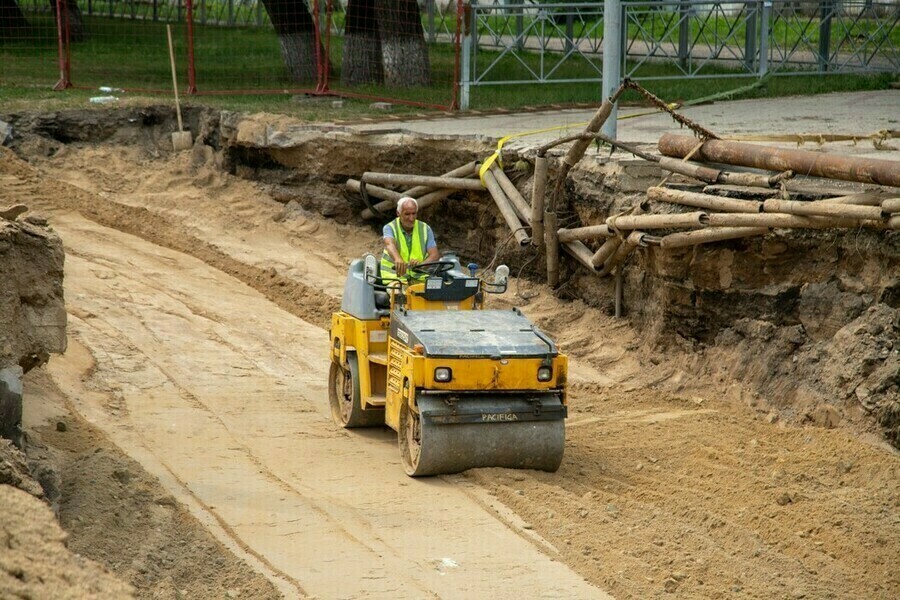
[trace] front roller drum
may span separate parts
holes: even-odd
[[[471,468],[496,467],[540,470],[554,472],[558,469],[563,458],[565,435],[563,415],[564,409],[558,399],[554,399],[557,418],[549,417],[545,420],[529,420],[486,422],[444,422],[428,416],[446,414],[446,404],[440,399],[420,397],[417,402],[419,413],[415,413],[405,402],[401,409],[398,437],[403,465],[409,476],[421,476],[458,473]],[[486,414],[502,414],[509,409],[509,401],[480,402],[475,406]]]

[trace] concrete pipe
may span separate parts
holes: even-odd
[[[647,190],[647,196],[649,200],[685,205],[700,208],[730,212],[758,213],[762,211],[762,203],[756,201],[740,200],[693,192],[681,191],[658,187],[652,187]]]
[[[662,238],[660,245],[662,249],[673,249],[720,241],[754,236],[765,235],[770,230],[765,227],[723,227],[721,228],[711,228],[695,231],[671,234]]]
[[[786,149],[720,140],[707,140],[693,156],[699,160],[778,171],[790,171],[810,176],[900,187],[900,161],[851,157],[797,149]],[[698,141],[694,137],[675,134],[664,134],[658,141],[659,151],[664,155],[677,158],[686,157],[696,146]]]
[[[706,212],[698,211],[689,213],[673,214],[636,215],[617,216],[609,217],[605,222],[610,229],[617,230],[688,228],[701,228],[709,225],[709,216]]]
[[[531,241],[516,213],[512,205],[494,176],[493,169],[488,169],[483,176],[484,182],[489,192],[514,236],[520,246],[529,245]]]

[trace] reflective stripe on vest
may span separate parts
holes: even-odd
[[[423,262],[426,255],[425,245],[427,241],[427,226],[424,222],[416,220],[413,227],[411,243],[407,245],[406,236],[398,217],[389,224],[393,232],[396,245],[401,258],[407,263],[411,260]],[[397,279],[394,262],[385,248],[382,255],[381,266],[381,279],[386,280],[393,280]],[[423,279],[428,276],[424,274],[414,274],[413,279]]]

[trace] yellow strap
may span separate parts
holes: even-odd
[[[484,187],[484,175],[491,167],[495,161],[502,167],[502,163],[500,157],[503,146],[508,140],[519,137],[524,137],[552,131],[563,130],[575,127],[581,127],[589,124],[585,122],[551,127],[508,135],[500,139],[497,144],[497,150],[483,162],[479,170],[479,177]]]

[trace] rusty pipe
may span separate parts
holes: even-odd
[[[700,160],[779,171],[792,170],[795,174],[900,187],[900,161],[860,158],[794,149],[787,149],[721,140],[707,140],[693,156]],[[664,134],[658,141],[659,151],[664,155],[682,159],[696,147],[698,141],[694,137],[675,134]]]

